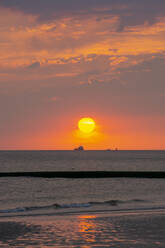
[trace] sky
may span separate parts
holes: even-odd
[[[49,0],[0,0],[0,144],[0,150],[35,149],[72,149],[77,146],[84,145],[86,149],[105,149],[118,147],[118,149],[165,149],[165,0],[159,0]],[[92,117],[96,123],[96,129],[90,136],[82,135],[78,132],[77,123],[81,117]]]

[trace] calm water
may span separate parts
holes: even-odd
[[[0,172],[5,171],[46,171],[53,170],[51,171],[61,170],[59,171],[68,170],[143,170],[148,170],[152,171],[156,170],[165,171],[165,151],[85,151],[81,152],[77,151],[0,151]]]

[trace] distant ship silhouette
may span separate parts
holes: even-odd
[[[115,150],[111,149],[107,148],[109,149],[106,149],[106,151],[118,151],[118,148],[113,149]]]
[[[84,147],[82,146],[80,146],[74,149],[76,151],[84,151]]]

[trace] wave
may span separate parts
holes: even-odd
[[[124,201],[120,200],[113,200],[101,201],[93,201],[85,203],[75,203],[63,204],[55,203],[50,205],[40,206],[35,206],[19,207],[11,209],[4,209],[0,210],[0,214],[13,213],[25,212],[29,212],[39,210],[45,210],[52,209],[56,210],[60,209],[77,208],[86,208],[99,205],[116,206],[120,205],[121,204],[133,203],[142,202],[146,202],[146,201],[139,199],[133,199],[131,200]]]

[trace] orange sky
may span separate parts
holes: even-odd
[[[86,149],[104,149],[117,147],[121,149],[165,149],[165,69],[165,3],[160,0],[157,2],[144,0],[142,4],[138,1],[104,0],[100,1],[94,0],[91,4],[87,1],[70,0],[71,8],[66,0],[58,1],[40,1],[40,5],[36,6],[32,0],[26,2],[5,0],[7,1],[0,3],[0,96],[0,149],[72,149],[76,146],[84,145]],[[77,132],[77,125],[79,118],[86,117],[93,117],[98,127],[90,137],[81,137]]]

